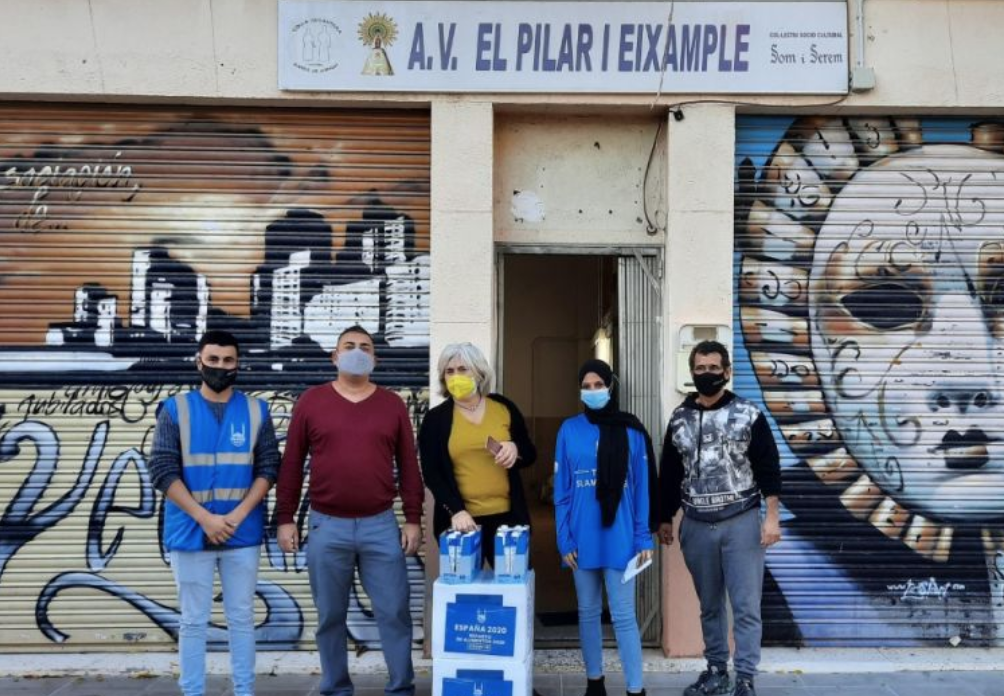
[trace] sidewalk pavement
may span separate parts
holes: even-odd
[[[758,696],[1004,696],[1004,672],[956,672],[915,672],[839,674],[761,674],[756,681]],[[5,696],[178,696],[180,692],[173,677],[50,677],[46,678],[0,677],[0,695]],[[260,675],[256,687],[256,696],[317,696],[319,676],[313,675]],[[535,687],[542,696],[581,696],[585,689],[585,680],[582,674],[545,674],[534,677]],[[691,673],[645,674],[648,696],[679,696],[695,675]],[[363,674],[354,678],[357,696],[383,696],[384,676],[376,674]],[[228,696],[232,693],[226,676],[210,676],[205,696]],[[607,674],[608,692],[613,696],[623,693],[623,674]],[[418,696],[431,695],[430,675],[421,675],[416,683]]]
[[[794,649],[764,648],[760,674],[756,681],[758,696],[1004,696],[1004,648],[978,649],[956,648],[910,649],[875,648],[847,649]],[[110,653],[88,654],[55,652],[29,654],[0,654],[0,696],[178,696],[176,653]],[[256,696],[318,696],[319,669],[316,651],[259,652],[257,662],[258,677]],[[541,696],[582,696],[586,688],[580,653],[576,650],[539,650],[535,652],[534,686]],[[678,696],[704,666],[699,659],[664,658],[661,651],[646,650],[643,658],[648,696]],[[385,677],[382,655],[376,651],[350,657],[350,667],[356,686],[356,696],[382,696]],[[205,696],[231,696],[226,653],[211,653],[206,661],[210,675]],[[624,681],[615,649],[603,651],[609,696],[624,696]],[[433,661],[415,655],[418,696],[430,696]]]

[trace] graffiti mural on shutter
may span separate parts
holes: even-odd
[[[329,353],[342,329],[358,323],[373,333],[380,364],[374,379],[404,398],[417,424],[428,400],[429,128],[425,113],[214,109],[167,110],[114,107],[11,107],[0,107],[0,645],[7,651],[61,644],[73,649],[144,645],[162,650],[177,638],[179,615],[174,584],[159,538],[163,498],[152,487],[147,466],[157,405],[167,396],[198,386],[194,358],[198,340],[207,329],[231,330],[242,344],[239,387],[268,401],[281,442],[296,397],[306,388],[334,377]],[[315,620],[302,553],[283,555],[271,539],[263,550],[257,609],[257,636],[264,649],[290,649],[311,644]],[[369,601],[356,581],[349,628],[357,646],[374,647],[378,639]],[[416,638],[421,639],[424,580],[421,559],[409,559]],[[219,648],[225,641],[221,607],[215,608],[211,639]]]
[[[736,171],[736,390],[766,407],[784,456],[784,542],[770,552],[764,607],[766,641],[779,645],[998,645],[1004,642],[1004,263],[1004,125],[977,119],[742,117],[738,123]]]

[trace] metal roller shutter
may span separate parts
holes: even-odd
[[[157,402],[198,384],[193,361],[197,340],[207,328],[228,329],[239,337],[242,350],[241,387],[268,400],[281,437],[298,393],[333,376],[329,353],[340,330],[358,322],[375,335],[380,366],[375,380],[401,394],[417,423],[427,405],[429,330],[429,118],[425,112],[30,106],[0,105],[0,648],[7,652],[64,645],[68,650],[168,648],[177,635],[178,615],[173,579],[158,540],[161,499],[152,489],[146,467]],[[272,541],[265,550],[259,584],[258,637],[262,650],[309,646],[315,622],[302,553],[284,558]],[[367,599],[359,587],[352,600],[350,632],[358,645],[374,645],[377,635]],[[421,638],[424,571],[420,558],[411,563],[416,638]],[[222,612],[216,612],[210,641],[223,641]]]
[[[995,645],[1004,634],[1004,321],[1004,125],[975,118],[741,117],[738,121],[735,210],[736,346],[735,389],[761,404],[770,417],[784,458],[784,541],[768,554],[768,577],[764,601],[765,641],[777,645]]]

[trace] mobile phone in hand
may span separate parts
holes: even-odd
[[[493,455],[497,455],[501,450],[501,443],[496,440],[491,436],[488,436],[486,443],[486,449]]]

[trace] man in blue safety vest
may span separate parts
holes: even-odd
[[[266,517],[265,497],[276,478],[279,460],[277,441],[266,403],[233,388],[238,373],[239,347],[235,337],[226,331],[209,331],[201,337],[196,363],[203,381],[198,389],[167,398],[159,407],[149,468],[154,486],[165,495],[163,537],[177,585],[181,616],[179,635],[180,687],[184,696],[205,696],[205,652],[212,606],[214,573],[219,570],[229,643],[234,696],[253,696],[255,676],[254,601],[260,552]]]

